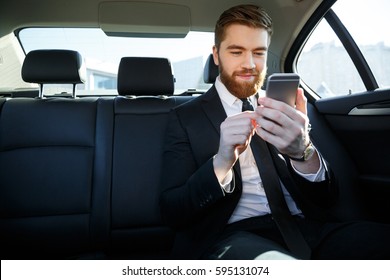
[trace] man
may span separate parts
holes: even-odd
[[[254,259],[265,253],[276,251],[284,255],[301,258],[352,258],[350,247],[355,246],[346,242],[351,234],[343,228],[360,228],[361,224],[357,225],[324,224],[331,218],[325,211],[335,198],[337,191],[326,165],[310,141],[309,132],[309,122],[306,112],[306,100],[301,89],[297,90],[295,108],[281,102],[263,96],[256,98],[266,75],[267,52],[272,34],[272,22],[265,10],[253,5],[240,5],[227,10],[220,16],[215,29],[214,61],[219,67],[220,74],[215,84],[207,93],[171,111],[167,132],[163,166],[162,192],[160,201],[163,219],[178,231],[173,251],[173,258]],[[252,143],[257,136],[268,142],[289,212],[312,252],[303,257],[289,250],[289,245],[272,215],[263,183],[262,173],[263,167],[257,163],[257,152],[253,152]],[[241,112],[247,97],[256,110]],[[342,256],[335,248],[349,251]],[[339,240],[343,241],[346,247],[340,247]],[[378,232],[383,232],[381,225]]]

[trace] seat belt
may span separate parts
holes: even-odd
[[[272,216],[279,229],[288,248],[293,254],[302,259],[310,259],[311,255],[311,250],[303,236],[286,203],[282,190],[279,177],[273,162],[271,154],[266,142],[256,134],[251,137],[252,139],[250,145],[262,179],[265,192],[271,211]],[[251,110],[253,111],[253,107],[247,99],[241,99],[243,102],[242,111]]]

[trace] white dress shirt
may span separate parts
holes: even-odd
[[[250,217],[269,214],[271,213],[265,193],[260,175],[253,155],[249,144],[247,148],[239,157],[239,160],[242,178],[242,187],[243,189],[241,197],[229,221],[229,223],[235,222]],[[242,101],[229,92],[218,77],[216,80],[215,85],[218,93],[221,100],[227,116],[231,116],[235,114],[241,113]],[[308,180],[313,181],[321,181],[325,179],[325,167],[320,159],[320,167],[317,173],[313,174],[304,174],[298,171],[294,168],[296,172]],[[282,189],[288,206],[292,215],[300,214],[301,212],[284,186],[282,182],[281,183]],[[224,192],[228,193],[233,191],[230,184],[233,179],[232,170],[222,183],[221,186]],[[257,108],[257,101],[255,95],[250,98],[253,108]]]

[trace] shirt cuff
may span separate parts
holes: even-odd
[[[307,180],[311,182],[317,182],[324,181],[326,178],[326,169],[325,164],[323,161],[322,157],[318,151],[317,149],[317,151],[320,163],[320,166],[317,172],[316,173],[312,173],[306,174],[299,171],[294,167],[294,164],[290,164],[292,165],[292,167],[297,174],[301,176]]]
[[[226,193],[232,193],[234,189],[235,184],[234,183],[234,178],[232,170],[230,170],[226,176],[222,181],[223,182],[219,182],[221,187],[225,194]]]

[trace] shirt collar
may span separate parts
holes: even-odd
[[[238,99],[238,98],[231,94],[226,87],[222,82],[220,79],[220,76],[218,76],[215,83],[215,86],[219,95],[219,96],[223,102],[230,106],[234,106],[233,105]]]

